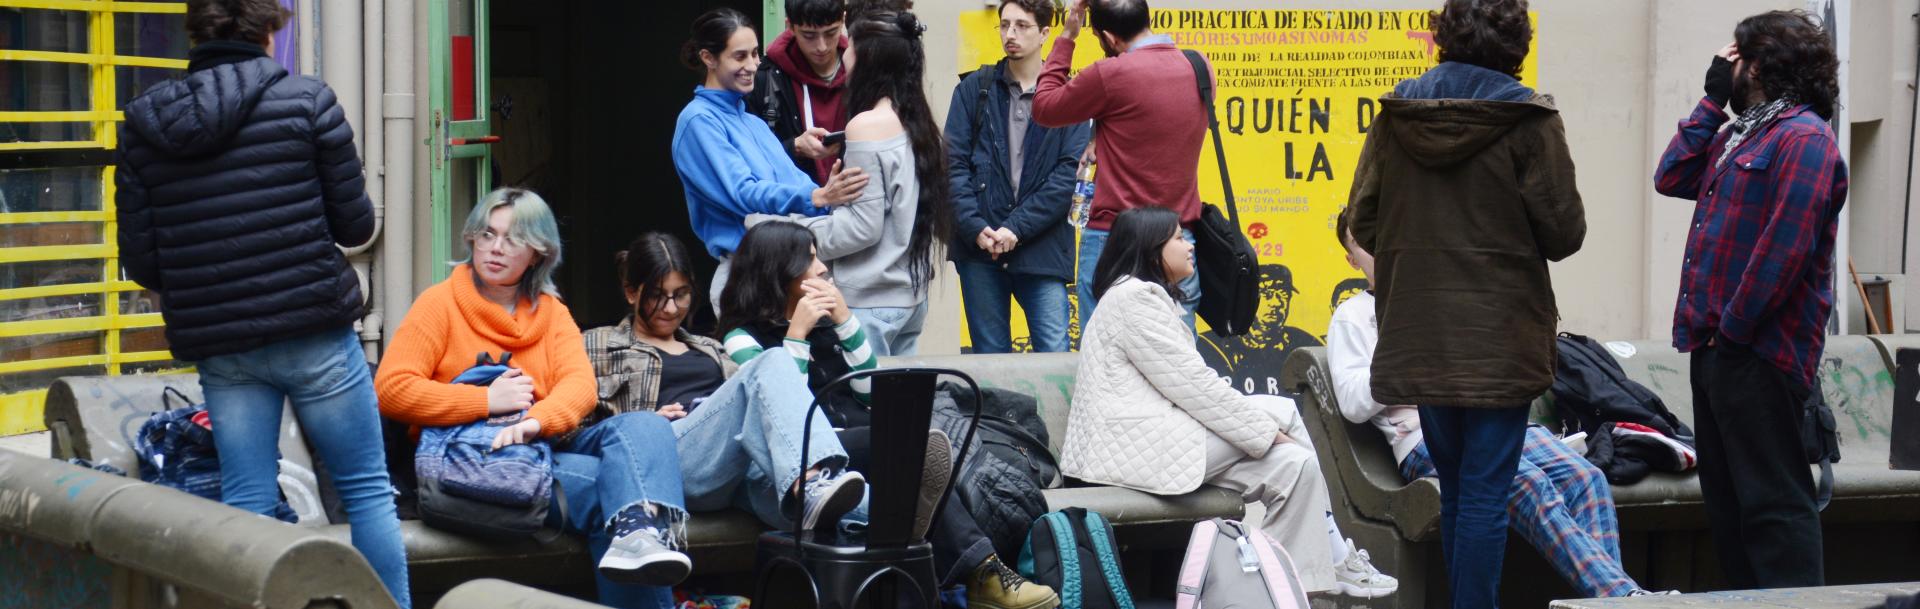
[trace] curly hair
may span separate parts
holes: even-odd
[[[1442,10],[1429,14],[1434,41],[1439,48],[1439,61],[1464,63],[1500,72],[1518,78],[1534,33],[1528,17],[1528,0],[1447,0]]]
[[[1753,74],[1769,100],[1788,96],[1799,103],[1807,104],[1823,119],[1832,120],[1836,109],[1838,59],[1832,42],[1827,33],[1812,16],[1805,11],[1769,11],[1746,18],[1735,29],[1735,41],[1743,64],[1752,66]]]
[[[188,0],[185,28],[191,41],[196,44],[217,40],[225,40],[249,43],[261,43],[285,26],[293,15],[276,0]]]
[[[1001,3],[1000,9],[1002,13],[1007,6],[1018,6],[1033,16],[1037,25],[1042,28],[1054,26],[1055,14],[1055,0],[1006,0]]]

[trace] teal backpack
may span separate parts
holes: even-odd
[[[1035,521],[1020,554],[1017,570],[1029,580],[1051,587],[1060,594],[1062,609],[1134,609],[1134,603],[1126,587],[1111,526],[1099,513],[1075,507],[1049,513]]]

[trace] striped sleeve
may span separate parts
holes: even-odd
[[[738,328],[726,333],[723,342],[723,348],[728,357],[737,365],[744,365],[765,351],[754,338],[743,329]]]
[[[846,322],[838,324],[833,328],[840,341],[844,357],[851,371],[862,371],[877,368],[877,360],[857,317],[849,316]],[[870,402],[871,392],[871,381],[867,378],[861,378],[850,383],[857,397],[864,402]]]

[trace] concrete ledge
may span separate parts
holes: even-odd
[[[435,609],[596,609],[604,606],[495,579],[479,579],[460,585],[449,592],[435,605]]]
[[[1907,583],[1856,585],[1806,588],[1713,592],[1671,596],[1601,599],[1563,600],[1551,603],[1550,609],[1634,609],[1701,608],[1728,609],[1745,608],[1788,609],[1867,609],[1882,606],[1889,596],[1920,593],[1920,582]]]
[[[99,557],[139,579],[179,587],[224,606],[303,608],[315,602],[341,602],[351,607],[375,609],[396,607],[365,560],[350,545],[322,534],[169,489],[41,458],[4,451],[0,453],[0,530]],[[143,594],[128,587],[115,590],[116,599]]]

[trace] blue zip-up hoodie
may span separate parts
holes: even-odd
[[[799,214],[819,216],[830,210],[812,206],[811,195],[817,187],[812,178],[796,167],[764,120],[745,111],[744,94],[696,86],[694,99],[683,109],[677,120],[672,146],[674,165],[684,187],[691,225],[711,255],[721,259],[731,255],[746,232],[745,217],[749,214]]]

